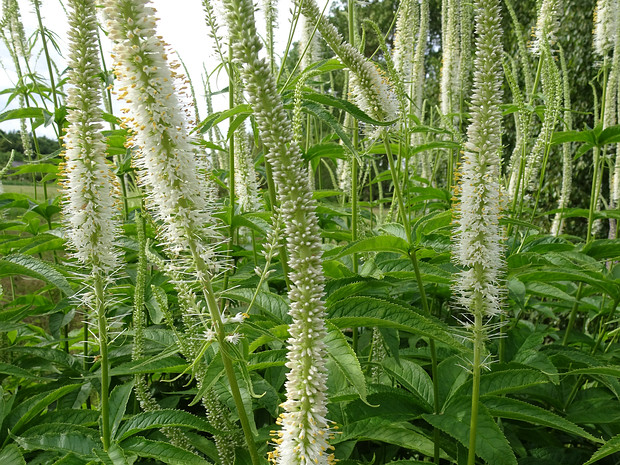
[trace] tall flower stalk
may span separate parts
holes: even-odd
[[[468,465],[475,464],[476,440],[481,367],[486,335],[485,320],[500,312],[501,289],[499,282],[503,265],[502,256],[502,233],[499,221],[501,206],[500,175],[501,145],[502,59],[500,1],[496,0],[477,0],[475,4],[476,12],[475,22],[476,42],[475,72],[471,108],[471,122],[468,127],[458,196],[460,203],[457,208],[457,224],[454,240],[454,261],[464,269],[459,274],[455,288],[459,305],[473,314],[472,330],[474,343],[473,384]]]
[[[558,208],[562,210],[555,215],[552,225],[551,234],[556,236],[562,233],[564,222],[563,215],[563,211],[569,204],[572,187],[572,176],[573,172],[572,161],[571,143],[564,143],[562,149],[563,159],[562,182],[560,196],[558,203]],[[573,130],[573,120],[571,108],[570,87],[570,82],[564,52],[560,47],[560,59],[562,74],[564,105],[564,121],[567,131]]]
[[[277,91],[275,79],[266,61],[258,56],[261,45],[256,30],[252,0],[224,0],[229,28],[234,45],[234,58],[241,63],[243,77],[262,140],[267,150],[266,156],[272,167],[281,206],[280,213],[285,229],[290,269],[291,288],[289,296],[291,302],[290,311],[293,321],[289,328],[288,352],[286,392],[287,398],[283,405],[284,411],[279,420],[282,427],[276,440],[277,448],[271,455],[271,460],[280,465],[325,465],[333,462],[333,455],[328,452],[329,428],[326,416],[326,371],[325,364],[326,348],[323,339],[326,333],[324,320],[325,312],[323,301],[324,278],[321,265],[321,247],[318,223],[311,189],[298,146],[294,140],[290,122]]]
[[[259,461],[248,415],[245,409],[230,354],[230,347],[218,301],[211,282],[220,265],[215,256],[215,243],[220,240],[212,213],[212,207],[204,179],[199,173],[196,154],[191,143],[187,119],[180,102],[174,83],[178,75],[173,71],[178,65],[168,63],[164,43],[156,34],[155,10],[148,5],[148,0],[106,0],[104,9],[110,36],[114,42],[115,71],[119,84],[120,97],[128,104],[125,125],[132,131],[132,142],[138,153],[137,165],[142,183],[148,193],[147,204],[160,224],[159,237],[177,266],[185,266],[201,286],[210,318],[205,329],[214,333],[220,348],[220,353],[253,464],[257,465]]]
[[[64,140],[65,146],[64,189],[65,201],[63,207],[69,241],[75,251],[74,255],[80,263],[89,266],[94,292],[93,298],[86,301],[93,305],[97,320],[101,362],[101,405],[102,440],[105,451],[109,448],[111,438],[109,412],[109,371],[106,302],[104,291],[106,278],[118,267],[119,254],[113,239],[118,235],[118,218],[120,211],[115,201],[118,191],[117,180],[106,161],[106,146],[102,133],[102,114],[99,106],[101,102],[98,52],[96,36],[97,26],[95,2],[91,0],[70,0],[71,14],[69,20],[69,31],[70,47],[68,76],[71,87],[68,92],[68,117],[69,125]]]
[[[25,86],[24,78],[20,62],[20,58],[27,61],[29,58],[29,53],[17,0],[3,0],[3,14],[0,26],[2,38],[12,59],[17,77],[17,84],[20,88]],[[34,154],[31,139],[26,126],[26,120],[22,118],[20,121],[20,135],[24,154],[27,159],[31,161],[34,159]],[[24,92],[20,92],[18,98],[19,108],[26,108],[30,101]],[[34,172],[32,176],[35,196],[37,192],[37,184]]]
[[[456,100],[460,96],[459,83],[459,36],[460,24],[459,26],[460,13],[459,0],[443,0],[442,5],[442,63],[440,85],[440,92],[441,112],[443,117],[448,118],[447,121],[452,121],[453,117],[448,117],[449,114],[453,113]]]
[[[393,59],[396,69],[405,83],[410,83],[413,79],[413,62],[415,51],[415,37],[418,27],[419,14],[418,13],[418,3],[411,0],[405,0],[400,4],[396,25],[396,29],[394,37],[394,46]]]

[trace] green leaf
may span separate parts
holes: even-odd
[[[16,423],[11,428],[11,434],[19,434],[29,422],[56,401],[69,393],[82,387],[82,384],[71,384],[59,388],[49,393],[43,393],[28,409],[24,414],[20,416]]]
[[[620,452],[620,434],[608,440],[599,450],[595,452],[592,456],[584,465],[589,465],[598,461],[613,454]]]
[[[340,368],[345,377],[357,391],[364,402],[367,403],[367,394],[366,381],[358,359],[355,353],[342,333],[337,327],[328,322],[327,325],[327,334],[324,340],[327,347],[327,352],[336,365]]]
[[[11,173],[11,176],[18,175],[33,173],[48,173],[57,175],[59,170],[58,165],[46,163],[31,163],[29,164],[25,164],[19,167],[18,169]]]
[[[394,422],[377,417],[370,418],[344,425],[341,431],[332,441],[333,445],[350,440],[367,440],[378,441],[399,446],[414,451],[416,451],[428,456],[433,456],[434,452],[434,447],[433,443],[430,439],[414,430],[410,424],[405,422]],[[444,459],[446,454],[441,454]]]
[[[620,125],[614,125],[616,126],[611,126],[604,129],[598,137],[598,145],[602,147],[604,145],[609,144],[616,143],[620,142]]]
[[[589,131],[582,131],[575,130],[571,131],[554,132],[553,137],[552,135],[551,145],[561,144],[569,142],[587,142],[594,143],[593,134]]]
[[[185,360],[177,356],[172,356],[166,355],[159,358],[153,357],[137,360],[120,365],[110,370],[112,376],[130,375],[148,373],[181,373],[187,368],[187,364]]]
[[[552,428],[559,430],[585,438],[594,442],[601,441],[573,423],[560,416],[540,407],[521,401],[512,398],[491,396],[485,396],[481,400],[492,416],[522,421]]]
[[[107,452],[100,450],[96,450],[94,451],[97,457],[106,465],[129,465],[122,449],[119,445],[115,443],[111,443],[109,448]]]
[[[329,143],[316,144],[308,148],[307,152],[303,156],[304,160],[308,161],[312,161],[316,158],[347,159],[343,145],[331,142]],[[342,192],[339,192],[339,196],[343,194]]]
[[[65,277],[50,265],[37,258],[31,256],[19,254],[13,254],[0,259],[0,277],[20,275],[28,276],[34,278],[39,279],[55,286],[67,296],[73,295],[73,290]]]
[[[243,113],[239,115],[238,115],[232,122],[229,127],[226,140],[230,140],[230,139],[233,135],[235,130],[248,118],[250,114],[248,113]]]
[[[361,110],[361,109],[349,101],[324,93],[319,93],[307,91],[302,92],[303,99],[313,101],[324,105],[329,106],[343,110],[349,113],[359,121],[376,126],[389,126],[395,123],[394,121],[386,122],[381,122],[374,119]]]
[[[291,319],[288,313],[289,307],[288,303],[284,297],[273,293],[260,290],[257,294],[253,306],[267,313],[281,323],[290,323]],[[256,290],[252,288],[235,288],[223,292],[221,296],[228,298],[244,302],[249,304]]]
[[[210,390],[217,381],[224,375],[225,369],[220,352],[218,352],[208,366],[203,376],[203,380],[196,395],[189,405],[192,406],[199,402],[208,390]]]
[[[32,450],[40,449],[66,453],[71,452],[80,456],[89,457],[93,456],[93,450],[101,448],[98,431],[84,427],[83,426],[61,424],[47,424],[38,426],[29,430],[32,435],[14,438],[21,448]]]
[[[422,234],[427,235],[437,230],[448,226],[451,224],[453,215],[452,211],[445,211],[443,212],[432,212],[426,215],[416,222],[414,226],[416,237]]]
[[[547,383],[551,380],[542,372],[530,369],[511,368],[509,369],[482,374],[480,378],[480,392],[481,396],[503,394],[518,391],[533,386]],[[455,397],[471,395],[472,383],[471,379],[456,391]]]
[[[243,226],[251,229],[257,232],[262,235],[266,235],[271,229],[271,226],[268,221],[254,214],[250,213],[246,213],[242,215],[235,215],[233,219],[233,226],[238,227]]]
[[[180,448],[167,443],[149,440],[141,437],[137,437],[128,439],[122,442],[121,446],[125,452],[132,452],[142,457],[146,457],[155,459],[170,465],[211,465],[206,460],[192,453]]]
[[[305,102],[301,105],[303,111],[316,117],[324,122],[336,133],[343,143],[352,154],[357,153],[347,133],[340,123],[335,118],[332,114],[319,105],[311,102]]]
[[[407,241],[399,237],[391,236],[375,236],[356,241],[339,250],[335,248],[333,253],[325,253],[323,256],[332,258],[335,254],[337,258],[355,253],[372,252],[394,252],[407,255],[409,248]]]
[[[134,382],[129,382],[125,384],[116,386],[111,392],[109,400],[109,415],[111,426],[111,436],[116,438],[116,433],[125,413],[128,400],[133,388]]]
[[[261,370],[271,367],[278,366],[283,366],[286,362],[286,355],[288,351],[285,349],[277,349],[275,350],[265,350],[255,353],[250,354],[247,361],[247,368],[252,371]]]
[[[598,260],[605,260],[620,257],[620,242],[616,239],[598,239],[590,242],[583,248],[582,252]]]
[[[440,148],[452,150],[457,150],[462,146],[457,142],[445,140],[446,141],[435,141],[417,146],[409,150],[407,153],[408,156],[412,156],[415,154],[426,151]]]
[[[125,422],[119,429],[117,435],[118,440],[121,441],[144,430],[157,429],[164,427],[183,427],[211,433],[215,432],[214,428],[206,420],[181,410],[163,409],[161,410],[145,412],[135,415]]]
[[[567,375],[580,374],[603,375],[611,376],[615,377],[620,378],[620,366],[601,366],[595,367],[583,368],[572,370],[563,374]]]
[[[417,364],[409,360],[401,358],[399,365],[394,358],[388,358],[383,363],[383,367],[387,373],[394,377],[403,387],[424,401],[429,412],[433,410],[433,386],[431,378],[425,370]]]
[[[5,363],[0,363],[0,373],[9,375],[17,378],[32,379],[45,379],[38,376],[31,371],[27,370],[11,364]]]
[[[78,360],[72,355],[61,350],[57,349],[38,347],[16,346],[18,347],[10,347],[8,350],[19,353],[24,353],[26,357],[32,356],[33,357],[38,357],[44,360],[48,360],[57,365],[72,369],[76,369],[78,366]]]
[[[411,309],[394,303],[369,297],[352,297],[336,302],[328,309],[330,321],[339,328],[350,327],[389,327],[432,338],[447,345],[465,352],[469,351],[451,332],[449,328],[439,321],[415,312]]]
[[[11,110],[1,113],[0,114],[0,122],[16,119],[43,118],[45,113],[49,114],[46,109],[41,108],[37,108],[31,107],[29,108],[24,108]]]
[[[213,113],[204,120],[197,125],[194,131],[198,131],[199,134],[203,134],[207,132],[210,128],[224,120],[236,115],[241,114],[251,114],[252,110],[249,104],[242,104],[230,109],[225,111]]]
[[[14,444],[10,444],[3,448],[0,452],[0,463],[7,465],[27,465],[21,453],[18,448]]]
[[[61,423],[78,425],[83,426],[96,426],[101,414],[97,410],[80,409],[76,408],[72,409],[65,409],[63,408],[50,411],[40,416],[37,421],[38,424],[53,423]]]
[[[538,271],[530,272],[526,272],[518,275],[518,278],[525,283],[533,281],[536,282],[552,282],[556,281],[581,282],[597,287],[611,296],[616,297],[620,289],[612,282],[604,280],[599,273],[565,269],[561,270],[549,267]]]
[[[476,441],[476,454],[491,465],[517,465],[517,460],[511,447],[504,435],[487,410],[483,405],[479,405]],[[461,397],[454,402],[443,412],[439,414],[425,414],[421,416],[433,426],[443,431],[456,439],[462,444],[467,447],[469,443],[469,438],[471,411],[471,397]]]

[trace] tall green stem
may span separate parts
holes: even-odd
[[[260,465],[260,461],[247,413],[241,396],[232,360],[228,352],[227,347],[228,343],[225,339],[226,335],[219,308],[209,277],[209,271],[201,256],[197,251],[195,242],[191,241],[190,246],[192,255],[196,268],[199,273],[201,286],[215,331],[217,340],[219,344],[221,357],[224,364],[227,378],[230,386],[233,399],[237,410],[253,465]]]
[[[52,66],[52,61],[49,52],[45,35],[45,30],[40,12],[40,0],[34,0],[34,4],[40,33],[50,79],[50,86],[51,88],[54,106],[54,110],[57,110],[59,107],[58,102],[57,93],[53,71]],[[57,137],[60,138],[62,134],[61,135],[62,128],[60,123],[58,123],[57,133]]]
[[[234,234],[235,230],[234,226],[235,202],[235,140],[234,134],[230,137],[229,144],[229,193],[229,206],[230,210],[229,221],[229,233],[227,255],[228,259],[231,260],[234,240]],[[235,104],[235,94],[236,88],[232,51],[232,44],[229,44],[229,60],[228,64],[229,86],[229,108],[234,108]],[[228,288],[229,270],[226,270],[224,278],[224,288]],[[230,124],[233,124],[233,115],[230,119]]]
[[[389,167],[393,180],[394,190],[397,197],[398,205],[400,216],[406,231],[406,235],[409,245],[413,245],[407,210],[406,212],[399,183],[395,170],[393,157],[387,133],[384,131],[383,136]],[[415,247],[410,252],[409,256],[414,268],[415,273],[423,310],[426,315],[430,315],[430,310],[420,270]],[[439,391],[436,347],[433,339],[429,339],[429,345],[431,353],[432,375],[434,398],[434,413],[438,414],[440,409],[439,402]],[[434,430],[434,463],[438,465],[440,460],[439,453],[439,431],[436,427]]]
[[[100,274],[96,274],[94,278],[95,302],[95,308],[98,325],[98,334],[100,350],[101,380],[101,390],[100,409],[102,429],[102,439],[104,450],[108,451],[110,445],[111,437],[109,411],[109,370],[108,347],[107,319],[104,299],[103,278]]]
[[[264,159],[266,180],[267,179],[270,208],[273,216],[277,207],[277,202],[275,182],[274,183],[272,168],[266,157]],[[288,262],[287,252],[285,247],[280,247],[279,251],[280,261],[283,269],[284,277],[288,289],[290,289],[291,285],[289,277],[290,269]]]
[[[591,193],[588,217],[586,244],[590,242],[592,238],[592,230],[594,219],[594,215],[598,201],[598,195],[600,191],[599,187],[600,151],[599,147],[594,146],[593,153],[594,163],[593,161],[594,171],[592,181]]]
[[[477,310],[474,314],[474,349],[473,372],[473,382],[470,427],[469,446],[467,465],[475,465],[476,451],[476,443],[480,390],[481,356],[484,346],[483,335],[484,337],[483,318],[481,311]]]

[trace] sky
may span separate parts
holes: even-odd
[[[203,65],[211,72],[217,63],[213,49],[213,41],[208,35],[203,12],[201,0],[152,0],[152,5],[156,8],[159,19],[158,32],[171,47],[176,50],[185,63],[197,94],[201,119],[206,116],[202,79]],[[67,1],[55,0],[42,0],[42,13],[44,24],[56,34],[60,50],[65,54],[68,48],[67,33],[67,21],[64,7]],[[275,47],[276,53],[281,55],[286,46],[291,16],[292,0],[277,0],[279,13],[278,28],[274,35],[276,42]],[[13,87],[17,80],[12,61],[4,44],[0,42],[0,90]],[[19,0],[22,19],[28,37],[37,29],[37,20],[30,0]],[[219,81],[215,77],[210,81],[214,90],[227,86],[226,74],[222,72]],[[8,95],[0,95],[0,113],[17,106],[17,99],[7,107]],[[36,69],[47,79],[48,74],[43,55],[37,59]],[[19,122],[17,120],[0,123],[0,129],[5,130],[18,129]],[[214,101],[215,109],[224,109],[228,100],[226,95],[221,95]],[[264,20],[259,10],[256,17],[259,33],[264,36]],[[106,38],[102,36],[103,48],[108,51],[107,66],[111,66],[109,51],[111,47]],[[54,53],[54,59],[61,70],[66,66],[63,58]],[[37,132],[54,137],[51,127]],[[294,40],[298,39],[300,33],[296,32]]]

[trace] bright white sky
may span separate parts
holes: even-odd
[[[187,66],[197,94],[201,119],[206,116],[206,110],[202,83],[203,63],[210,72],[218,64],[213,51],[212,42],[207,33],[201,0],[151,0],[160,18],[158,25],[159,33],[179,54]],[[62,52],[66,54],[68,45],[67,38],[67,21],[63,6],[66,2],[59,0],[42,0],[44,24],[58,36],[58,45]],[[278,30],[274,34],[276,42],[276,53],[282,54],[286,45],[291,17],[292,0],[276,0],[279,8]],[[0,43],[0,90],[12,87],[17,80],[12,61],[3,43]],[[37,29],[37,22],[31,0],[19,0],[23,23],[28,37]],[[8,96],[0,94],[0,112],[17,107],[17,99],[6,107]],[[39,56],[36,67],[39,73],[47,78],[48,74],[43,56]],[[211,84],[214,90],[227,86],[224,72],[219,82],[213,77]],[[18,129],[18,121],[0,123],[0,129],[7,130]],[[215,101],[216,109],[223,109],[228,99],[225,94]],[[264,20],[259,11],[256,18],[260,34],[264,35]],[[55,60],[61,70],[66,66],[64,60],[56,55]],[[38,132],[53,137],[51,129]],[[104,47],[110,48],[106,38],[102,37]],[[299,27],[293,40],[299,40]],[[108,57],[108,69],[112,63]]]

